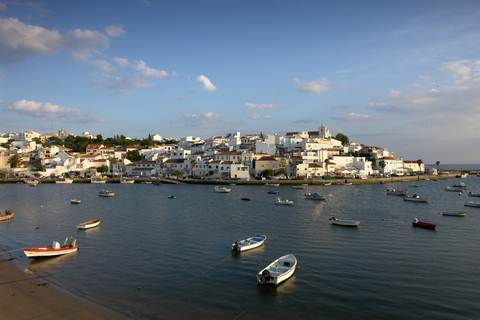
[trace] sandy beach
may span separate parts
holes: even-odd
[[[76,320],[99,319],[121,319],[122,317],[100,307],[72,295],[57,287],[47,280],[32,273],[24,272],[12,261],[2,259],[0,262],[0,299],[1,303],[0,314],[0,319],[15,319],[19,320],[26,319],[72,319]]]

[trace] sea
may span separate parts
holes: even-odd
[[[480,314],[480,209],[464,207],[465,201],[476,201],[465,193],[445,192],[444,187],[463,181],[471,192],[480,192],[480,177],[471,176],[465,179],[404,182],[387,185],[351,185],[306,187],[302,190],[286,187],[232,185],[231,193],[215,193],[212,185],[41,184],[36,187],[20,184],[0,185],[0,210],[9,208],[16,213],[13,222],[0,224],[0,243],[25,271],[35,273],[76,295],[113,310],[131,319],[447,319],[478,319]],[[298,258],[298,267],[293,277],[277,287],[263,287],[256,284],[256,273],[277,258],[290,253]],[[24,258],[21,248],[48,244],[74,236],[80,249],[77,253],[40,261]],[[263,247],[241,254],[231,254],[232,242],[257,234],[264,234],[268,237]],[[406,202],[400,197],[386,195],[385,188],[393,186],[429,198],[428,204]],[[331,216],[361,221],[358,228],[335,227],[328,222]],[[77,223],[100,216],[102,223],[98,228],[85,231],[76,231]],[[416,217],[437,224],[437,231],[414,228],[410,222]],[[278,206],[274,204],[276,196],[267,193],[278,189],[280,197],[294,201],[294,206]],[[324,202],[305,200],[305,192],[317,192],[326,197]],[[463,218],[441,216],[441,211],[464,211],[468,214]],[[96,196],[103,187],[116,192],[114,198],[103,198]],[[80,205],[69,204],[72,198],[82,199]],[[252,201],[240,201],[246,196]]]

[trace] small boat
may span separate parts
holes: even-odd
[[[266,183],[265,186],[279,187],[280,185],[281,184],[275,183]]]
[[[70,202],[72,204],[80,204],[81,202],[81,200],[79,199],[71,199]]]
[[[105,184],[106,182],[107,181],[101,178],[96,178],[94,177],[90,179],[90,183],[95,184]]]
[[[332,183],[325,183],[324,186],[328,186],[332,185]]]
[[[152,184],[152,181],[144,181],[140,183],[144,184],[148,184],[146,185]]]
[[[64,179],[56,180],[55,183],[58,184],[71,184],[73,183],[73,179],[65,178]]]
[[[405,201],[415,202],[422,203],[428,203],[428,199],[420,197],[420,195],[419,194],[415,194],[411,196],[406,196],[402,199]]]
[[[480,208],[480,203],[472,202],[473,201],[469,201],[465,203],[464,206],[471,207]]]
[[[102,190],[98,193],[98,196],[103,197],[114,197],[115,195],[115,193],[109,190],[104,189]]]
[[[460,188],[464,189],[466,188],[466,184],[462,182],[458,183],[455,184],[451,186],[455,188]]]
[[[406,196],[407,194],[407,190],[403,189],[388,188],[386,191],[387,196],[388,195],[399,196]]]
[[[442,212],[442,216],[460,217],[465,217],[466,215],[466,213],[464,212]]]
[[[432,223],[421,221],[417,218],[414,218],[412,222],[412,226],[431,230],[435,230],[436,226],[437,225]]]
[[[291,187],[293,189],[303,189],[304,187],[302,185],[298,186],[300,185],[296,185]]]
[[[84,230],[92,228],[99,226],[101,222],[100,218],[96,218],[98,219],[94,219],[82,222],[81,223],[77,225],[77,229],[82,230]]]
[[[32,187],[36,187],[39,183],[39,181],[34,179],[27,179],[29,180],[24,180],[24,183]]]
[[[360,221],[350,220],[338,219],[334,217],[332,217],[328,219],[330,221],[332,225],[342,226],[349,227],[357,227],[360,225]]]
[[[243,201],[251,201],[251,199],[247,197],[244,197],[240,199]]]
[[[276,206],[277,205],[293,206],[294,205],[294,201],[285,199],[280,199],[282,198],[278,197],[275,202]]]
[[[315,193],[308,192],[310,193],[305,193],[305,199],[308,200],[326,201],[326,198],[322,196],[318,193],[314,192]]]
[[[480,193],[476,193],[470,192],[468,194],[469,197],[480,197]]]
[[[45,246],[25,248],[23,250],[25,255],[30,258],[51,257],[68,254],[78,251],[78,247],[76,245],[76,240],[72,238],[70,239],[67,238],[62,246],[61,244],[55,241],[54,240],[51,246]]]
[[[229,193],[231,192],[231,188],[216,186],[215,185],[214,191],[217,193]]]
[[[351,182],[347,182],[349,183],[345,183],[342,185],[353,185],[353,183]]]
[[[464,188],[461,188],[452,186],[448,186],[443,190],[451,192],[458,192],[462,193],[464,190]]]
[[[462,173],[460,176],[460,178],[467,178],[469,175],[469,173]]]
[[[257,274],[257,280],[260,285],[278,285],[286,280],[291,277],[294,273],[297,265],[297,261],[296,257],[292,254],[288,254],[277,259],[270,264],[259,272]]]
[[[279,191],[277,191],[271,190],[267,192],[268,194],[277,195],[279,194]]]
[[[232,244],[232,251],[235,252],[240,252],[250,250],[259,247],[264,243],[267,238],[265,235],[256,235],[243,240],[237,241]]]
[[[176,196],[174,195],[170,195],[166,198],[171,199],[176,199]]]
[[[133,179],[126,179],[124,178],[120,180],[120,183],[123,184],[134,184],[135,182],[135,180]]]
[[[14,215],[14,213],[10,210],[8,209],[4,211],[6,212],[1,212],[0,210],[0,222],[5,221],[7,221],[13,219]]]

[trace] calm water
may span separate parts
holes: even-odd
[[[266,194],[270,187],[234,186],[230,194],[213,193],[213,186],[185,185],[108,185],[118,195],[112,199],[96,197],[103,185],[40,185],[34,188],[23,185],[0,185],[0,208],[11,207],[17,215],[12,223],[0,224],[0,244],[14,249],[29,245],[40,245],[72,235],[77,237],[80,250],[77,254],[34,263],[22,258],[21,262],[33,271],[41,274],[75,293],[136,319],[262,319],[266,318],[287,319],[477,319],[480,312],[480,209],[462,207],[466,197],[441,190],[457,180],[401,183],[397,186],[419,186],[409,189],[432,199],[430,204],[405,203],[400,197],[385,196],[385,185],[313,187],[309,189],[328,196],[326,203],[302,200],[304,191],[280,186],[281,196],[295,200],[295,207],[280,207],[273,205],[275,196]],[[261,288],[256,285],[255,273],[276,258],[287,253],[295,253],[300,264],[293,278],[277,288]],[[233,257],[229,247],[233,241],[258,233],[266,234],[269,238],[263,248]],[[327,222],[331,215],[362,221],[358,230],[332,226]],[[102,226],[85,232],[77,232],[74,227],[78,222],[98,216],[102,217]],[[416,216],[438,223],[437,232],[413,228],[409,222]],[[467,218],[441,217],[438,211],[467,210]],[[473,191],[480,192],[480,178],[473,177],[463,180]],[[82,205],[69,205],[70,198],[82,198]],[[177,200],[166,199],[169,194],[176,194]],[[240,201],[240,197],[251,197],[251,202]]]

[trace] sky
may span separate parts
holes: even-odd
[[[347,134],[352,141],[386,147],[406,159],[422,159],[429,163],[439,160],[444,163],[478,163],[480,159],[478,143],[480,116],[480,1],[287,1],[167,1],[145,0],[111,1],[42,1],[0,0],[0,132],[31,129],[43,132],[63,128],[74,133],[88,131],[108,136],[121,133],[133,137],[142,137],[154,132],[166,137],[193,135],[208,136],[236,131],[243,134],[259,132],[278,133],[297,130],[316,130],[323,122],[333,131]]]

